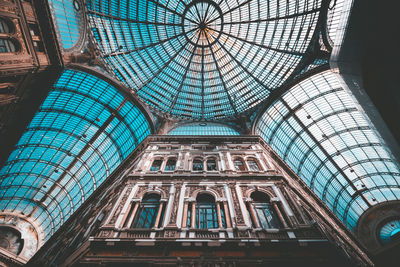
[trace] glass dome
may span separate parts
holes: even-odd
[[[169,135],[194,135],[201,136],[208,135],[212,136],[219,135],[240,135],[240,133],[236,130],[226,125],[215,123],[208,123],[203,122],[199,123],[189,123],[182,125],[180,125],[172,129],[168,134]]]
[[[238,1],[224,0],[220,1],[206,0],[165,1],[89,0],[87,4],[90,28],[96,44],[101,52],[101,56],[111,72],[141,97],[149,105],[167,114],[181,118],[211,120],[232,117],[256,106],[268,97],[272,91],[298,72],[296,68],[305,56],[318,21],[321,7],[321,0],[297,1],[270,1],[266,0]]]

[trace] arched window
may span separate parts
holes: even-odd
[[[156,194],[148,194],[143,197],[142,203],[140,203],[132,224],[130,228],[146,228],[146,229],[154,227],[159,227],[162,221],[163,213],[163,205],[160,204],[160,196]]]
[[[157,159],[155,160],[154,160],[150,169],[150,171],[157,171],[161,169],[161,166],[163,161],[161,159]]]
[[[192,169],[194,171],[202,171],[203,169],[203,163],[202,159],[197,158],[193,160]]]
[[[172,158],[168,159],[168,160],[165,167],[165,171],[174,171],[176,166],[176,159]]]
[[[5,38],[0,38],[0,53],[4,53],[15,52],[18,50],[16,45],[12,40]]]
[[[264,193],[256,191],[251,194],[252,203],[248,203],[248,207],[252,221],[253,225],[258,228],[259,227],[266,229],[275,228],[273,229],[280,228],[279,221],[271,204],[268,196]]]
[[[260,171],[260,168],[257,161],[254,159],[251,159],[247,160],[247,165],[248,163],[249,170],[255,172]]]
[[[218,223],[217,212],[214,198],[211,195],[207,194],[199,194],[197,198],[196,199],[196,228],[203,229],[209,229],[218,228]]]
[[[226,228],[227,224],[224,209],[223,203],[216,203],[214,197],[208,194],[203,194],[198,195],[195,202],[189,203],[187,210],[187,221],[185,225],[192,227],[190,228],[205,229]]]
[[[217,164],[215,159],[208,159],[206,163],[207,165],[207,171],[217,171]]]
[[[233,162],[234,164],[235,170],[238,171],[245,171],[246,169],[246,168],[242,159],[238,158],[236,158],[236,160],[235,158]]]

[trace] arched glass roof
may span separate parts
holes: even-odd
[[[60,39],[64,49],[69,49],[73,47],[78,41],[80,36],[80,26],[81,22],[79,12],[80,8],[79,1],[65,0],[49,0],[50,6],[53,12]]]
[[[151,131],[147,118],[139,108],[112,85],[94,75],[74,70],[65,70],[62,74],[37,112],[0,172],[0,210],[12,212],[19,212],[31,217],[41,226],[47,240],[115,169]]]
[[[240,135],[240,133],[234,129],[226,125],[222,124],[214,123],[209,123],[202,122],[198,123],[188,123],[183,125],[179,125],[178,127],[172,129],[168,134],[169,135],[193,135],[200,136],[209,135],[213,136],[218,135]]]
[[[117,77],[140,96],[148,104],[163,112],[180,118],[199,119],[220,119],[234,116],[252,108],[268,97],[271,91],[280,86],[293,74],[295,68],[305,56],[317,24],[321,8],[321,0],[295,1],[260,0],[243,1],[223,0],[171,0],[167,1],[149,0],[138,1],[118,0],[87,0],[89,22],[93,36],[104,60]]]
[[[382,244],[386,245],[394,241],[399,240],[400,232],[400,219],[396,217],[396,219],[389,221],[383,225],[380,229],[379,234],[379,238]]]
[[[348,92],[340,83],[337,76],[329,70],[315,75],[301,82],[293,87],[263,113],[257,122],[255,132],[264,138],[272,147],[304,181],[333,211],[349,228],[353,229],[360,215],[371,206],[387,201],[400,199],[400,168],[378,133],[364,113]]]

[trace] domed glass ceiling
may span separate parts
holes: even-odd
[[[221,119],[231,117],[250,109],[266,99],[273,90],[283,84],[293,73],[296,67],[303,58],[311,40],[316,27],[321,7],[321,0],[300,1],[256,0],[163,0],[132,1],[124,0],[91,0],[87,2],[89,23],[96,43],[107,66],[117,77],[140,96],[146,103],[162,112],[181,118],[196,119]]]

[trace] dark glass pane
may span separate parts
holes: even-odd
[[[0,18],[0,33],[10,33],[11,31],[11,29],[8,23],[2,18]]]
[[[207,163],[207,171],[216,171],[217,169],[217,165],[215,160],[208,160]]]
[[[226,228],[227,227],[226,223],[225,214],[222,203],[220,207],[221,214],[222,224],[223,228]]]
[[[245,171],[245,167],[242,161],[240,160],[234,160],[234,164],[236,172],[237,171]]]
[[[134,221],[132,225],[132,228],[151,228],[156,225],[154,225],[156,217],[158,212],[159,206],[159,198],[158,196],[150,195],[149,197],[145,198],[144,199],[140,205],[140,207]]]
[[[167,162],[166,166],[165,167],[165,171],[171,171],[175,170],[176,162],[176,160],[174,159],[169,159]]]
[[[218,221],[215,201],[214,201],[213,197],[207,194],[202,194],[197,197],[196,212],[196,228],[203,229],[209,229],[218,228]]]
[[[0,38],[0,53],[4,53],[15,52],[16,50],[16,48],[14,44],[11,40],[2,38]]]
[[[150,169],[150,171],[156,171],[160,170],[162,164],[162,160],[154,160],[152,165]]]
[[[259,221],[261,227],[265,229],[275,228],[279,228],[279,224],[274,212],[272,209],[271,205],[268,203],[259,203],[255,202],[257,203],[253,203],[254,208]]]
[[[203,170],[203,162],[200,160],[194,160],[193,163],[193,170],[195,171],[199,171]]]
[[[257,162],[254,160],[248,160],[248,162],[247,160],[250,171],[259,171],[260,169]]]

